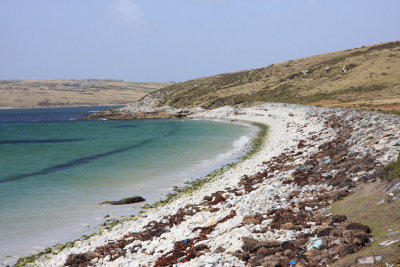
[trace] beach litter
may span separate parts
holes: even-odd
[[[387,240],[380,243],[378,244],[381,246],[389,246],[399,241],[400,241],[400,239],[396,239],[394,240]]]
[[[375,260],[373,256],[368,256],[370,257],[366,257],[359,259],[358,258],[358,263],[361,264],[374,264]]]
[[[394,232],[390,232],[386,234],[385,233],[385,237],[390,237],[396,235],[400,233],[400,231],[392,231]]]
[[[310,241],[308,245],[307,246],[307,251],[309,251],[315,248],[318,249],[322,246],[322,240],[316,237],[312,237],[311,239],[310,237]]]

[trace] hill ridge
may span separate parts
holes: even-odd
[[[395,112],[400,112],[400,47],[400,41],[390,42],[350,49],[302,58],[274,64],[262,68],[246,70],[199,78],[175,84],[153,91],[140,100],[156,99],[156,106],[163,106],[167,105],[179,108],[189,108],[199,106],[205,108],[214,108],[226,105],[237,106],[247,106],[264,102],[279,102],[303,104],[332,107],[347,107],[371,110],[383,110]]]

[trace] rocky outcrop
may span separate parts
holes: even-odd
[[[202,109],[177,109],[170,107],[154,108],[144,105],[140,106],[127,106],[123,108],[117,109],[113,109],[105,110],[95,113],[86,116],[87,119],[96,119],[119,120],[124,120],[147,119],[159,119],[184,118],[188,116],[193,114]]]

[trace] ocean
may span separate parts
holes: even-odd
[[[240,157],[257,129],[248,125],[208,120],[179,120],[175,119],[159,120],[109,121],[83,119],[83,115],[100,110],[106,107],[79,107],[69,108],[0,110],[0,262],[14,261],[18,257],[28,255],[59,243],[63,243],[97,231],[107,215],[113,218],[137,213],[145,203],[152,203],[166,197],[174,185],[183,186],[185,181],[190,181],[202,177],[213,170]],[[113,201],[138,195],[146,198],[146,202],[122,206],[98,205],[105,201]]]

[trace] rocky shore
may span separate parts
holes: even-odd
[[[152,208],[141,214],[87,239],[79,240],[44,254],[36,261],[26,265],[39,266],[279,266],[326,266],[349,254],[362,250],[372,242],[370,226],[348,221],[346,215],[330,215],[331,204],[357,191],[360,185],[373,182],[383,178],[382,167],[397,158],[400,148],[400,117],[354,110],[321,108],[297,105],[270,103],[248,108],[224,107],[209,111],[198,109],[180,112],[189,118],[213,118],[248,121],[266,124],[269,128],[268,136],[260,152],[228,169],[202,188],[182,196],[171,203]],[[399,183],[390,186],[385,202],[399,198]],[[128,107],[117,112],[127,113],[137,111]],[[372,257],[372,263],[386,259]],[[157,111],[168,113],[166,108]]]
[[[153,103],[143,102],[129,104],[125,107],[117,109],[111,109],[87,115],[86,118],[89,119],[96,119],[119,120],[147,119],[161,119],[184,118],[194,115],[203,110],[201,108],[187,109],[178,109],[167,106],[165,107],[160,107],[156,108],[150,107]]]

